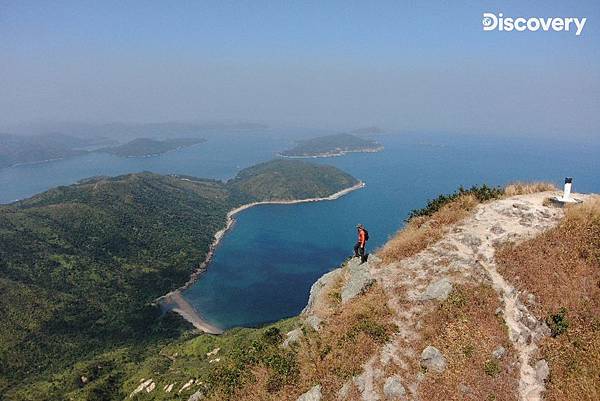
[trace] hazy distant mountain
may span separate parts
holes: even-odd
[[[350,133],[358,135],[380,134],[386,132],[382,129],[376,126],[372,126],[370,127],[364,127],[353,130]]]
[[[83,154],[87,152],[84,148],[98,145],[111,143],[107,138],[97,137],[82,138],[58,133],[49,133],[51,134],[29,135],[0,134],[0,168],[23,163],[32,163],[64,158]]]
[[[129,142],[118,146],[98,149],[99,152],[108,153],[123,157],[138,157],[158,155],[176,149],[190,146],[207,141],[202,138],[177,138],[161,140],[157,140],[148,138],[137,138]]]
[[[102,123],[56,122],[22,124],[17,126],[12,126],[4,131],[21,135],[40,134],[51,132],[60,132],[71,136],[84,137],[102,136],[122,139],[132,139],[137,137],[156,138],[205,136],[212,133],[242,132],[254,130],[266,130],[268,126],[260,123],[239,121],[207,122],[173,122],[141,123],[126,123],[122,122]]]
[[[380,144],[373,140],[362,138],[355,135],[347,134],[336,134],[296,141],[296,146],[279,154],[284,157],[301,158],[324,157],[340,156],[347,153],[356,152],[375,152],[384,149]]]

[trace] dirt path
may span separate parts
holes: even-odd
[[[440,290],[456,284],[485,282],[491,284],[503,301],[502,313],[508,327],[509,337],[519,357],[519,400],[524,401],[539,401],[544,390],[544,379],[536,369],[536,361],[532,360],[540,338],[547,334],[547,327],[532,315],[518,297],[517,290],[498,273],[494,259],[495,245],[509,241],[520,241],[531,238],[556,225],[563,215],[562,208],[544,206],[544,200],[552,193],[540,193],[513,197],[479,205],[472,216],[452,228],[444,238],[417,255],[386,266],[372,267],[371,272],[389,296],[388,305],[394,313],[399,330],[388,344],[364,366],[364,372],[354,380],[364,401],[379,401],[384,380],[384,368],[389,364],[395,364],[403,374],[402,381],[406,391],[405,400],[418,400],[418,386],[424,375],[410,371],[410,367],[418,359],[422,350],[413,349],[412,344],[419,338],[420,316],[435,305],[435,299],[440,296]],[[398,294],[407,294],[408,306],[405,297]]]

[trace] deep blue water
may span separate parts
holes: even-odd
[[[338,265],[350,253],[355,240],[355,226],[359,221],[368,227],[371,239],[367,247],[373,249],[381,245],[401,226],[408,212],[440,193],[453,191],[460,185],[467,186],[484,183],[499,185],[516,180],[548,180],[560,185],[566,175],[574,177],[574,190],[584,192],[600,192],[600,140],[577,143],[565,142],[419,134],[399,136],[381,136],[377,138],[386,146],[383,152],[371,154],[351,154],[340,158],[318,159],[314,162],[336,165],[366,182],[367,186],[336,201],[294,205],[271,205],[255,207],[238,214],[235,228],[225,236],[207,272],[184,295],[208,320],[224,328],[236,326],[253,326],[297,314],[306,303],[310,286],[319,276]],[[93,155],[38,165],[21,166],[0,170],[0,202],[4,203],[31,195],[57,185],[68,184],[85,177],[96,175],[113,175],[146,170],[162,173],[176,173],[223,179],[231,177],[241,168],[272,158],[276,152],[287,147],[289,141],[274,133],[211,139],[207,143],[152,158],[138,159],[122,159],[106,155]]]

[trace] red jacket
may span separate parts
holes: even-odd
[[[364,229],[359,229],[358,232],[358,241],[361,247],[364,247],[366,242],[365,233]]]

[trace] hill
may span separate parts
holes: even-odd
[[[345,182],[357,183],[342,171],[306,163],[275,161],[261,165],[258,169],[243,170],[231,183],[187,177],[163,176],[150,173],[131,174],[112,178],[102,177],[92,178],[71,186],[59,187],[25,200],[0,207],[0,309],[3,323],[0,327],[0,392],[8,399],[60,399],[99,374],[101,378],[85,388],[90,399],[121,398],[121,382],[129,366],[149,353],[155,353],[159,345],[177,338],[191,327],[172,313],[161,317],[160,308],[153,303],[156,298],[184,284],[199,262],[204,259],[216,232],[225,226],[228,211],[250,200],[266,200],[303,194],[313,197],[336,192]],[[260,177],[280,176],[285,189],[272,182],[266,188],[257,188],[266,181]],[[303,170],[302,189],[297,189],[289,172]],[[318,191],[312,194],[306,184]],[[320,182],[321,171],[327,180]]]
[[[373,140],[363,138],[350,134],[336,134],[297,141],[296,145],[291,149],[281,152],[281,156],[285,157],[296,158],[325,157],[339,156],[353,152],[375,152],[380,151],[384,148]]]
[[[207,141],[202,138],[174,138],[161,140],[146,138],[137,138],[122,145],[99,149],[98,152],[108,153],[123,157],[141,157],[158,155],[173,150],[194,145],[200,143]]]
[[[415,211],[407,226],[362,265],[352,258],[319,279],[312,287],[307,307],[300,316],[257,329],[236,329],[219,336],[202,336],[169,344],[137,366],[137,371],[125,381],[126,393],[138,400],[200,399],[212,401],[234,399],[243,401],[402,400],[436,401],[442,399],[505,400],[596,400],[600,391],[598,380],[598,295],[600,204],[597,197],[578,195],[585,203],[562,210],[547,200],[556,193],[548,185],[520,186],[503,189],[473,188],[431,201],[426,208]]]
[[[0,168],[7,167],[18,164],[33,163],[65,158],[88,153],[84,148],[110,142],[108,139],[99,137],[85,138],[55,133],[52,134],[28,135],[20,135],[0,134]]]
[[[241,171],[236,177],[227,183],[228,188],[235,193],[239,193],[249,196],[246,200],[250,202],[268,200],[289,200],[326,197],[334,193],[357,184],[357,180],[353,177],[332,166],[321,165],[319,169],[311,168],[312,164],[297,160],[275,160],[270,162],[259,164]]]

